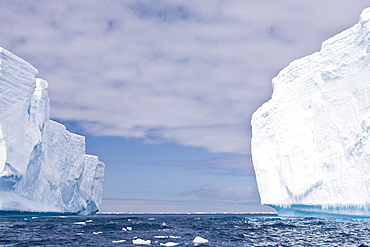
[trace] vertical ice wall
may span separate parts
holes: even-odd
[[[370,204],[370,67],[370,8],[364,10],[358,24],[324,42],[320,51],[311,55],[295,61],[281,71],[273,81],[273,91],[272,98],[254,113],[252,119],[252,155],[257,181],[262,203],[267,204],[288,207],[293,204],[310,205],[320,205],[324,208],[336,207],[361,208],[367,211]]]
[[[36,69],[26,62],[0,47],[0,172],[0,210],[56,212],[89,214],[97,211],[101,202],[104,165],[95,156],[85,155],[85,137],[68,132],[64,126],[49,119],[50,105],[47,90],[47,82],[40,79],[35,79]]]

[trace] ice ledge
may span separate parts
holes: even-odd
[[[31,70],[34,74],[37,74],[38,72],[38,70],[29,63],[23,59],[10,52],[2,47],[0,47],[0,64],[1,64],[5,61],[2,59],[10,59],[15,61],[19,64],[27,68],[27,70]]]
[[[354,205],[341,205],[333,206],[313,205],[293,204],[288,206],[276,205],[266,205],[273,208],[277,211],[279,216],[288,217],[340,217],[361,218],[370,218],[370,206]]]
[[[360,17],[360,23],[367,23],[370,19],[370,8],[367,8],[363,10]]]

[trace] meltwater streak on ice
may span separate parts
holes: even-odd
[[[322,216],[323,213],[353,215],[370,215],[370,85],[370,8],[364,10],[358,24],[324,42],[321,51],[295,61],[281,71],[272,82],[274,90],[271,99],[257,110],[252,116],[252,157],[262,204],[271,205],[287,215],[300,215],[301,211],[314,211]]]
[[[62,125],[49,119],[50,107],[47,88],[48,84],[45,80],[35,78],[37,70],[28,63],[0,47],[0,211],[43,212],[55,212],[75,214],[90,214],[97,211],[102,200],[102,186],[104,171],[104,164],[95,156],[85,155],[85,137],[71,133]]]

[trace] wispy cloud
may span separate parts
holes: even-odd
[[[174,165],[189,169],[194,169],[206,171],[213,175],[220,175],[224,176],[226,175],[237,176],[241,176],[249,179],[254,178],[255,175],[254,170],[251,164],[251,158],[249,155],[235,154],[226,154],[219,157],[214,157],[205,159],[197,160],[187,160],[189,161],[182,160],[180,161],[172,160],[165,162],[162,161],[160,164],[153,164],[156,165],[165,166]]]
[[[260,203],[259,196],[258,192],[256,188],[248,187],[241,188],[229,187],[223,187],[215,188],[206,187],[200,188],[194,190],[181,193],[181,197],[189,197],[193,199],[203,200],[222,201],[228,201],[236,203],[256,203],[254,204]]]
[[[368,6],[368,1],[333,0],[293,1],[288,0],[268,1],[239,0],[227,1],[117,1],[80,1],[8,0],[0,2],[0,45],[10,50],[30,62],[39,69],[41,77],[49,81],[53,118],[78,121],[85,132],[92,134],[143,138],[147,140],[167,140],[186,145],[203,147],[215,152],[230,152],[248,154],[250,133],[249,123],[252,112],[270,97],[271,91],[271,78],[282,68],[294,59],[318,50],[324,39],[356,23],[362,9]]]

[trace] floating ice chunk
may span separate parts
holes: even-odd
[[[98,231],[100,232],[93,232],[94,235],[102,234],[104,232]]]
[[[94,221],[90,219],[91,220],[87,220],[86,223],[89,223]]]
[[[121,243],[126,242],[126,240],[113,240],[112,243]]]
[[[78,225],[86,225],[86,222],[76,222],[73,224]]]
[[[124,227],[123,226],[122,231],[131,231],[132,229],[132,227]]]
[[[151,244],[151,240],[145,240],[135,237],[132,241],[133,244],[136,245],[149,245]]]
[[[209,242],[208,240],[203,238],[199,236],[196,236],[193,241],[193,242],[195,245],[208,243]]]
[[[180,236],[169,236],[169,238],[173,239],[177,239],[182,237]]]
[[[161,246],[165,246],[169,247],[172,246],[176,246],[180,244],[178,243],[172,242],[169,242],[165,243],[160,243]]]

